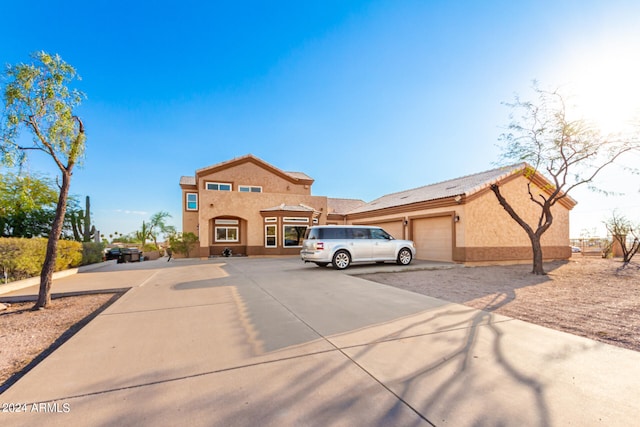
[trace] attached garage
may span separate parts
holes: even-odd
[[[453,262],[453,223],[451,215],[412,219],[411,221],[412,239],[416,246],[417,254],[416,259],[450,262]]]
[[[351,209],[345,215],[345,224],[378,225],[396,237],[413,240],[417,250],[417,259],[445,262],[472,263],[487,263],[531,261],[532,249],[525,232],[506,212],[497,199],[491,188],[495,183],[516,210],[523,213],[540,208],[531,201],[530,194],[548,194],[553,187],[552,183],[539,173],[530,174],[533,168],[525,163],[521,163],[395,193],[389,194]],[[566,259],[571,256],[569,244],[569,212],[577,202],[567,196],[552,208],[554,220],[552,226],[543,237],[544,259]],[[538,220],[533,212],[524,219],[531,224]]]

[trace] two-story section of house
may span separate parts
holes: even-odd
[[[303,173],[283,171],[252,155],[248,155],[196,170],[195,176],[182,176],[180,182],[183,201],[183,232],[192,232],[198,236],[200,244],[199,253],[201,257],[220,254],[228,247],[234,254],[257,255],[291,255],[299,253],[302,239],[307,228],[315,224],[325,224],[328,214],[327,197],[311,195],[312,178]]]

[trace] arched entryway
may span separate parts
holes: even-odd
[[[223,251],[230,250],[233,255],[246,255],[247,235],[247,221],[240,217],[223,215],[215,217],[210,219],[209,230],[209,254],[212,256],[218,256],[223,255]]]

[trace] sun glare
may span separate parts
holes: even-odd
[[[592,57],[590,62],[582,65],[581,69],[576,71],[577,76],[571,85],[571,91],[575,96],[573,100],[577,106],[579,114],[585,118],[594,122],[604,134],[623,132],[633,126],[633,122],[638,124],[640,116],[640,58],[634,51],[610,50],[605,54],[598,57]]]

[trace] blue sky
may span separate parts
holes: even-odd
[[[196,169],[250,153],[284,170],[302,171],[316,179],[312,194],[370,200],[379,196],[493,168],[498,156],[497,139],[509,122],[509,109],[501,104],[517,94],[527,97],[532,79],[538,79],[544,87],[565,87],[584,101],[586,112],[605,121],[636,111],[640,97],[640,1],[403,1],[168,1],[144,2],[111,0],[54,2],[37,0],[28,3],[3,1],[0,58],[2,64],[27,62],[32,51],[57,53],[83,76],[78,86],[89,96],[79,110],[88,134],[85,164],[73,174],[71,194],[91,197],[94,222],[103,234],[133,232],[156,211],[170,211],[173,225],[181,227],[180,175],[193,175]],[[626,197],[607,197],[584,190],[572,194],[580,203],[573,211],[571,235],[577,237],[585,227],[602,234],[601,221],[616,207],[640,220],[639,180],[623,186],[615,170],[603,177],[603,187],[626,192]],[[29,170],[55,174],[50,159],[32,157]]]

